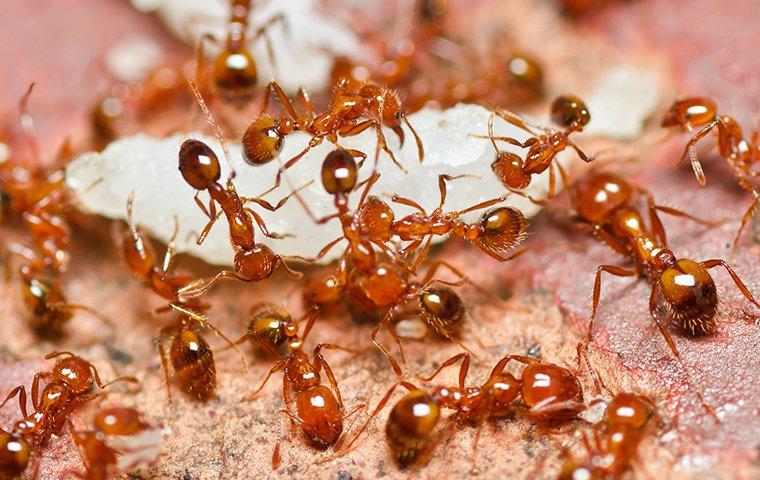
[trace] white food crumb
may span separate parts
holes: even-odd
[[[121,39],[109,49],[105,57],[105,63],[109,72],[122,82],[134,82],[142,80],[161,64],[164,55],[159,45],[149,38],[143,35],[133,34]]]
[[[157,138],[142,134],[120,139],[110,144],[104,151],[82,154],[67,167],[67,183],[77,196],[80,209],[115,219],[125,219],[127,198],[131,191],[135,193],[134,212],[137,222],[165,243],[174,230],[174,215],[178,219],[180,228],[176,246],[178,251],[193,254],[212,264],[229,265],[233,257],[226,219],[221,217],[202,246],[196,245],[194,232],[201,232],[207,220],[193,200],[195,192],[183,179],[178,169],[178,150],[184,140],[194,138],[204,141],[216,152],[222,165],[222,182],[226,179],[228,168],[217,140],[198,133],[189,133],[165,138]],[[384,130],[389,146],[409,172],[405,174],[381,151],[379,166],[381,177],[370,193],[383,197],[390,204],[390,195],[395,194],[412,198],[431,212],[439,202],[438,174],[476,175],[451,181],[445,211],[462,209],[508,193],[492,172],[490,165],[494,158],[493,147],[488,139],[474,138],[470,134],[486,134],[490,112],[481,106],[461,104],[445,111],[426,109],[409,116],[425,147],[424,163],[420,164],[416,146],[410,131],[405,127],[406,141],[401,149],[395,132]],[[256,240],[269,246],[277,253],[313,257],[327,243],[340,235],[339,222],[332,221],[325,225],[317,225],[309,219],[300,204],[293,198],[274,214],[252,204],[264,219],[270,231],[294,235],[285,239],[273,240],[256,231]],[[325,141],[288,170],[280,187],[265,198],[274,204],[292,190],[288,182],[295,187],[317,180],[299,192],[317,218],[334,212],[333,197],[326,193],[319,179],[322,160],[335,146]],[[243,162],[239,143],[230,143],[231,162],[237,174],[234,181],[239,196],[256,197],[271,186],[280,163],[292,158],[306,146],[310,138],[307,134],[296,132],[287,136],[280,156],[269,164],[253,167]],[[373,163],[376,140],[374,128],[355,136],[341,139],[341,145],[368,153],[368,159],[360,174],[360,181],[368,177]],[[524,198],[512,194],[505,204],[517,207],[528,217],[535,215],[541,208]],[[526,192],[536,198],[545,198],[549,178],[546,173],[535,177]],[[497,118],[494,133],[524,140],[529,134]],[[392,204],[396,217],[413,212],[411,208]],[[476,221],[485,211],[477,211],[464,216],[467,221]],[[335,248],[323,261],[329,261],[338,257],[341,249]],[[353,192],[349,208],[355,208],[360,192]],[[501,143],[499,148],[520,153],[520,149]],[[207,193],[203,192],[200,198],[207,202]]]
[[[646,119],[651,115],[658,104],[661,92],[660,83],[660,78],[657,72],[627,65],[621,65],[607,71],[594,90],[587,98],[587,104],[592,117],[585,131],[590,134],[597,134],[621,140],[633,140],[641,134]]]

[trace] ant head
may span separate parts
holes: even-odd
[[[717,106],[715,102],[709,99],[700,97],[693,97],[674,102],[664,116],[661,125],[663,127],[673,127],[678,126],[685,127],[689,126],[694,127],[698,127],[703,126],[715,119],[717,115]]]
[[[423,438],[429,437],[437,425],[440,415],[440,407],[428,394],[421,390],[412,390],[401,398],[394,406],[389,415],[388,424],[394,426],[404,437]]]
[[[424,289],[420,293],[420,307],[425,315],[429,316],[436,320],[436,323],[441,323],[448,328],[453,328],[461,323],[465,313],[464,304],[458,294],[448,287],[441,285],[435,285]]]
[[[0,458],[2,462],[2,473],[8,475],[10,479],[20,477],[28,465],[31,453],[31,448],[27,441],[20,435],[13,434],[0,430]]]
[[[551,106],[551,117],[555,124],[565,128],[569,128],[574,130],[581,131],[586,124],[590,121],[590,114],[586,105],[578,96],[568,94],[556,97]]]
[[[51,372],[52,381],[62,382],[68,386],[73,393],[78,394],[84,393],[90,389],[94,383],[93,368],[90,363],[78,356],[68,356],[57,361]]]
[[[221,174],[219,161],[216,155],[210,147],[201,141],[194,139],[188,139],[181,145],[178,156],[179,160],[179,169],[184,179],[189,185],[197,190],[203,190],[213,183],[218,181]]]
[[[133,435],[145,429],[146,425],[141,420],[139,412],[133,408],[121,407],[112,407],[101,411],[93,418],[93,423],[96,430],[107,435]]]
[[[244,48],[236,49],[227,49],[220,53],[215,62],[214,69],[214,82],[223,97],[237,106],[243,108],[254,95],[258,79],[256,64],[250,52]]]
[[[715,328],[718,299],[717,290],[713,280],[706,268],[701,264],[690,259],[683,258],[676,261],[662,272],[660,279],[660,287],[663,298],[672,314],[673,319],[692,334],[698,334],[709,333]]]
[[[235,255],[234,262],[237,272],[250,281],[259,281],[269,277],[272,273],[277,265],[279,258],[270,248],[263,244],[256,244],[253,249],[245,250],[241,250]]]
[[[637,395],[629,393],[620,393],[615,396],[609,404],[606,411],[606,417],[609,424],[620,425],[627,425],[635,429],[641,429],[653,414],[652,404],[647,400]]]
[[[249,164],[255,166],[262,165],[268,163],[276,157],[282,149],[283,145],[283,134],[280,130],[279,122],[270,116],[262,113],[257,119],[252,122],[243,135],[242,144],[243,159]]]
[[[349,152],[342,148],[338,148],[328,153],[323,162],[321,172],[321,178],[323,186],[329,194],[349,194],[354,188],[357,181],[357,171],[358,167],[354,158]]]

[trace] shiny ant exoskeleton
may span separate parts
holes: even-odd
[[[78,450],[84,466],[84,472],[69,469],[66,474],[84,480],[106,480],[113,477],[119,470],[119,464],[124,455],[134,453],[111,444],[115,438],[122,440],[129,437],[135,437],[152,428],[141,419],[140,412],[132,408],[122,407],[111,407],[100,411],[94,416],[92,429],[83,431],[75,429],[70,422],[69,426],[72,436]],[[152,445],[140,445],[137,449],[144,450]]]
[[[743,230],[754,215],[760,203],[760,188],[757,184],[760,173],[756,168],[760,161],[760,123],[756,124],[751,138],[745,138],[738,122],[728,115],[719,115],[715,102],[707,98],[694,97],[676,101],[665,114],[661,123],[662,127],[674,128],[694,134],[686,145],[681,158],[682,163],[689,155],[692,168],[700,185],[705,186],[706,180],[702,167],[697,157],[696,146],[698,142],[715,130],[717,138],[718,153],[730,166],[737,181],[742,188],[753,195],[753,200],[742,216],[742,222],[732,242],[735,248]]]
[[[319,312],[317,308],[312,308],[302,319],[294,320],[289,312],[279,304],[267,303],[261,303],[252,307],[250,311],[247,332],[234,343],[238,345],[249,340],[255,348],[260,349],[277,359],[284,357],[291,351],[302,347],[303,340],[308,334]],[[306,326],[302,334],[298,335],[298,326],[302,321],[306,321]]]
[[[176,311],[180,314],[175,322],[160,329],[157,344],[165,376],[168,399],[172,401],[168,364],[171,363],[174,371],[179,380],[183,390],[201,400],[206,400],[213,394],[216,384],[216,369],[211,348],[201,334],[196,331],[196,327],[209,328],[237,350],[234,344],[227,337],[211,324],[203,312],[210,307],[193,297],[185,298],[179,292],[192,280],[187,276],[171,273],[175,238],[179,227],[175,224],[175,232],[168,244],[162,267],[157,266],[155,253],[149,242],[144,239],[133,219],[133,197],[131,193],[127,202],[127,215],[128,231],[121,243],[123,256],[131,272],[156,294],[169,301],[168,305],[157,310],[157,312]],[[163,338],[167,335],[171,336],[170,352],[168,358],[163,345]],[[244,366],[245,362],[238,350]]]
[[[724,267],[744,297],[760,309],[759,304],[739,277],[724,260],[714,259],[698,262],[688,258],[678,259],[668,247],[665,231],[657,211],[690,219],[701,223],[705,222],[684,212],[668,207],[656,205],[650,193],[634,186],[624,179],[611,173],[593,173],[571,188],[571,198],[579,228],[587,230],[626,258],[636,263],[632,268],[625,268],[613,265],[602,265],[598,267],[594,284],[592,311],[586,342],[592,338],[593,326],[601,294],[601,279],[604,272],[620,277],[641,276],[652,285],[649,303],[650,315],[673,354],[686,372],[674,341],[666,328],[657,317],[658,305],[664,304],[671,320],[692,335],[706,334],[715,330],[718,301],[718,291],[708,269],[719,266]],[[646,199],[650,226],[646,227],[641,213],[633,204],[637,196],[642,196]],[[700,392],[697,396],[707,411],[714,417],[712,409],[704,403]]]
[[[508,355],[499,360],[484,385],[469,388],[465,384],[470,362],[470,354],[462,353],[449,358],[430,376],[422,380],[430,381],[447,367],[462,361],[459,373],[459,383],[457,387],[438,386],[428,393],[406,381],[397,382],[385,394],[367,420],[345,447],[346,452],[387,403],[398,386],[402,386],[410,391],[391,409],[386,426],[386,438],[398,466],[406,467],[420,462],[428,451],[433,440],[432,434],[438,422],[441,409],[446,408],[456,411],[450,419],[460,424],[470,424],[480,427],[485,420],[516,414],[524,416],[544,425],[552,425],[574,419],[585,409],[582,389],[575,373],[561,366],[518,355]],[[512,359],[525,365],[519,379],[503,370]],[[479,428],[474,439],[472,450],[476,451],[480,432]]]
[[[435,210],[429,214],[413,199],[396,196],[391,197],[393,202],[412,207],[418,211],[393,222],[390,227],[390,232],[402,240],[411,242],[401,250],[403,254],[416,250],[425,243],[410,270],[415,271],[427,254],[434,236],[451,234],[469,241],[493,258],[502,261],[508,261],[521,254],[526,250],[520,250],[509,255],[506,253],[520,243],[525,236],[527,222],[519,210],[509,207],[499,207],[485,212],[476,224],[468,224],[459,218],[468,212],[484,209],[503,202],[507,196],[500,197],[482,202],[462,210],[444,213],[443,208],[447,195],[447,182],[460,177],[441,174],[438,179],[440,201]]]
[[[15,423],[10,432],[9,441],[15,442],[18,449],[18,467],[22,465],[23,456],[28,461],[29,454],[40,450],[52,435],[59,435],[73,413],[82,406],[101,394],[91,391],[94,385],[103,390],[113,383],[121,381],[136,383],[137,379],[130,376],[120,377],[104,384],[93,364],[70,352],[61,351],[48,354],[43,358],[48,359],[65,356],[58,359],[50,372],[36,373],[31,386],[31,398],[33,410],[30,414],[27,409],[27,395],[25,386],[20,385],[12,389],[1,404],[0,408],[17,395],[20,410],[23,418]],[[44,387],[40,388],[41,379],[46,381]],[[39,462],[35,462],[35,470],[39,468]],[[35,471],[29,478],[37,478]]]
[[[637,459],[639,445],[643,439],[645,432],[650,425],[655,412],[654,406],[650,400],[640,395],[629,393],[618,393],[607,403],[604,419],[593,426],[591,439],[583,432],[582,439],[588,458],[579,462],[563,450],[564,464],[557,480],[574,480],[579,478],[600,479],[618,479],[631,471],[633,462]]]
[[[551,120],[565,130],[560,130],[539,126],[508,110],[497,110],[488,118],[488,136],[472,135],[479,138],[489,138],[496,152],[496,157],[491,166],[494,173],[508,190],[518,193],[529,186],[532,180],[532,176],[549,170],[549,187],[547,198],[555,197],[555,186],[556,182],[554,169],[556,168],[563,183],[567,186],[567,176],[563,168],[556,160],[556,155],[570,146],[584,162],[591,162],[594,157],[589,157],[569,139],[569,135],[582,131],[591,118],[587,107],[581,99],[573,95],[561,95],[556,97],[551,106]],[[520,141],[514,138],[494,136],[493,125],[495,115],[525,131],[533,136],[524,141]],[[521,148],[529,149],[524,159],[515,153],[499,150],[496,141],[502,141]]]
[[[370,128],[375,128],[377,140],[377,152],[382,149],[400,169],[405,170],[387,144],[382,127],[388,127],[397,133],[402,143],[405,136],[401,127],[402,121],[410,129],[417,143],[420,162],[424,156],[423,144],[408,120],[397,94],[386,87],[367,81],[357,90],[349,90],[347,80],[342,80],[334,87],[330,108],[316,115],[307,94],[302,89],[299,93],[299,98],[306,104],[307,115],[299,115],[289,98],[276,82],[270,82],[265,92],[265,100],[262,112],[266,112],[269,96],[273,93],[277,96],[285,109],[286,115],[276,119],[264,113],[252,122],[243,136],[243,159],[251,165],[262,165],[272,161],[282,148],[284,138],[294,131],[302,131],[312,137],[308,145],[299,153],[287,161],[278,169],[274,184],[266,193],[280,186],[282,174],[294,165],[310,150],[323,142],[326,137],[331,143],[336,144],[339,136],[344,137],[357,135]]]
[[[303,342],[318,316],[310,315],[302,337],[296,334],[289,336],[291,352],[273,366],[259,387],[242,400],[247,401],[253,399],[264,387],[272,375],[278,371],[283,370],[283,399],[286,406],[283,412],[289,417],[292,425],[298,425],[309,440],[311,444],[320,449],[325,449],[336,443],[343,434],[343,421],[365,407],[361,403],[348,412],[345,411],[337,381],[331,368],[322,355],[322,349],[342,349],[353,353],[353,351],[331,343],[322,343],[316,346],[313,352],[313,361],[309,360],[308,354],[303,351]],[[323,385],[321,374],[323,370],[331,387]]]

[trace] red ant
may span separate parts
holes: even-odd
[[[70,258],[69,249],[71,230],[66,217],[70,209],[70,199],[62,168],[47,169],[39,166],[42,162],[40,150],[27,104],[35,84],[32,83],[20,101],[19,106],[21,117],[20,123],[25,141],[32,153],[33,168],[24,167],[15,162],[8,161],[0,167],[0,189],[9,201],[9,209],[20,214],[34,241],[36,251],[18,244],[8,244],[8,250],[26,259],[28,263],[20,268],[19,275],[23,283],[24,301],[31,315],[30,323],[33,330],[38,336],[55,339],[64,335],[64,326],[76,310],[85,311],[112,327],[110,320],[92,308],[67,302],[60,286],[60,275],[67,270]],[[56,161],[59,165],[69,154],[68,140],[60,149]]]
[[[386,425],[386,437],[397,463],[403,468],[419,462],[429,448],[432,441],[432,434],[438,422],[441,408],[453,409],[456,413],[451,419],[460,424],[474,424],[480,426],[487,419],[507,416],[516,413],[544,424],[563,422],[576,418],[585,408],[582,398],[582,388],[575,374],[571,371],[557,365],[518,355],[508,355],[499,360],[484,384],[478,387],[466,387],[465,383],[470,363],[470,354],[462,353],[449,358],[430,376],[422,379],[429,382],[444,369],[461,361],[458,387],[438,386],[429,394],[406,381],[397,382],[388,390],[368,419],[343,450],[348,450],[377,414],[384,408],[397,387],[402,386],[409,391],[392,409]],[[525,365],[519,380],[504,369],[512,359]],[[477,448],[480,432],[479,428],[472,447],[473,453]]]
[[[518,193],[529,186],[533,175],[549,170],[549,189],[547,197],[552,198],[555,194],[555,178],[554,167],[558,171],[563,183],[567,185],[567,176],[563,168],[556,160],[556,155],[568,147],[574,149],[583,162],[591,162],[594,158],[587,155],[568,138],[571,134],[582,131],[591,118],[587,107],[581,99],[572,95],[561,95],[556,97],[551,106],[551,115],[554,122],[565,130],[561,131],[532,124],[522,117],[507,110],[497,110],[488,118],[488,136],[472,135],[478,138],[489,138],[496,152],[496,157],[491,166],[495,174],[508,190]],[[523,142],[510,137],[495,137],[493,129],[494,114],[534,136]],[[515,146],[528,149],[525,159],[514,153],[499,150],[496,141],[502,141]],[[534,128],[545,132],[539,134]]]
[[[427,237],[425,244],[412,267],[412,271],[416,271],[429,250],[434,235],[444,235],[451,234],[471,242],[488,255],[500,261],[508,261],[524,253],[524,249],[505,257],[506,253],[524,238],[527,224],[521,211],[510,207],[501,207],[485,212],[477,224],[468,224],[459,218],[469,212],[487,208],[504,201],[506,196],[485,201],[459,211],[444,213],[442,209],[447,197],[447,182],[463,176],[453,176],[441,174],[438,179],[440,195],[439,203],[435,210],[429,214],[414,200],[394,195],[391,201],[417,209],[418,211],[391,223],[390,232],[404,241],[411,241],[401,252],[405,254],[419,248]]]
[[[0,474],[4,478],[20,478],[20,477],[28,465],[32,450],[29,444],[22,435],[10,433],[0,429]]]
[[[64,356],[57,360],[51,372],[34,374],[31,390],[31,397],[34,410],[30,414],[27,410],[27,396],[25,387],[20,385],[11,390],[4,401],[0,404],[0,408],[17,395],[20,408],[23,418],[15,423],[11,431],[12,436],[23,438],[29,450],[36,451],[53,435],[59,435],[67,419],[80,407],[102,393],[92,393],[93,384],[103,390],[115,382],[123,381],[137,383],[137,379],[131,376],[119,377],[105,384],[101,380],[94,365],[73,353],[65,351],[59,351],[48,354],[43,358],[48,359]],[[45,386],[40,391],[40,382],[46,380]],[[36,478],[35,474],[30,478]]]
[[[635,187],[619,176],[608,173],[593,173],[571,188],[573,208],[580,228],[588,230],[618,253],[635,262],[634,268],[625,268],[613,265],[602,265],[598,267],[594,283],[592,312],[586,342],[590,341],[601,292],[601,278],[603,271],[620,277],[642,276],[652,285],[649,303],[650,314],[673,354],[682,366],[681,359],[671,335],[657,318],[658,301],[663,301],[672,320],[692,335],[709,333],[715,329],[718,300],[717,288],[707,269],[720,266],[725,268],[743,296],[760,309],[759,305],[740,278],[723,259],[715,259],[699,262],[686,258],[678,259],[667,246],[666,235],[657,211],[686,218],[701,223],[705,222],[682,211],[655,204],[651,193]],[[637,194],[645,197],[651,226],[646,227],[641,214],[633,204]],[[714,415],[698,394],[705,408]]]
[[[247,401],[253,399],[264,387],[270,378],[275,372],[283,370],[283,398],[287,407],[283,412],[291,419],[291,425],[297,424],[315,447],[325,449],[336,443],[343,433],[343,421],[365,407],[366,405],[360,404],[346,414],[336,379],[331,368],[321,353],[323,348],[353,351],[330,343],[323,343],[316,346],[312,355],[314,360],[310,361],[308,355],[302,349],[304,340],[318,316],[310,315],[303,336],[291,335],[290,347],[292,351],[273,366],[259,387],[242,400]],[[323,369],[331,387],[323,386],[320,374]]]
[[[114,473],[119,470],[119,465],[123,455],[131,452],[111,445],[113,439],[137,436],[151,429],[151,426],[144,422],[141,418],[140,412],[132,408],[120,407],[106,408],[97,413],[93,420],[93,430],[79,431],[68,425],[85,467],[84,473],[72,470],[66,473],[82,480],[106,480],[113,477]]]
[[[194,298],[186,298],[180,295],[180,290],[189,283],[189,277],[170,273],[174,251],[173,247],[178,228],[176,224],[174,234],[168,244],[162,268],[157,266],[155,252],[139,231],[133,220],[133,205],[134,197],[131,193],[127,202],[127,213],[129,232],[129,237],[122,240],[122,253],[131,272],[156,293],[169,301],[169,305],[157,311],[175,310],[180,314],[174,323],[163,327],[159,330],[158,347],[165,376],[167,392],[170,403],[172,398],[168,365],[170,359],[175,374],[179,377],[183,390],[195,396],[200,400],[207,400],[214,391],[216,384],[216,370],[211,348],[204,338],[195,330],[196,325],[212,330],[230,345],[237,350],[235,346],[227,337],[211,324],[203,312],[210,307]],[[169,359],[164,349],[162,339],[167,334],[172,336]],[[245,362],[238,350],[244,366]]]
[[[639,445],[655,411],[654,404],[644,396],[628,393],[619,393],[608,402],[604,419],[592,428],[593,442],[583,433],[582,440],[589,458],[583,462],[577,462],[563,449],[565,462],[557,480],[571,480],[580,478],[617,479],[631,471],[633,462],[636,458]]]
[[[282,207],[294,192],[283,198],[274,206],[262,199],[239,197],[233,182],[234,170],[230,174],[225,185],[220,184],[221,170],[219,159],[211,148],[200,140],[188,139],[181,145],[178,156],[179,170],[186,182],[197,191],[194,200],[209,220],[196,241],[201,245],[221,214],[225,215],[229,225],[231,242],[236,252],[234,260],[235,271],[223,270],[209,281],[195,282],[179,290],[180,296],[193,297],[201,295],[222,279],[235,279],[246,282],[259,281],[268,278],[280,263],[292,278],[300,278],[302,274],[291,269],[284,260],[289,259],[309,260],[298,256],[283,256],[276,254],[264,244],[255,242],[254,229],[254,220],[265,236],[276,239],[283,237],[279,234],[269,232],[264,221],[260,215],[244,204],[252,202],[272,212]],[[195,84],[191,82],[191,86],[199,105],[210,124],[211,124],[229,162],[228,150],[219,129]],[[210,198],[207,208],[199,198],[200,191],[208,191]],[[217,204],[221,211],[217,214]]]
[[[677,101],[672,105],[663,118],[662,127],[679,129],[692,133],[695,129],[699,129],[688,142],[681,157],[681,163],[689,156],[692,168],[700,185],[705,186],[706,180],[702,167],[697,157],[695,145],[714,130],[717,135],[718,154],[729,164],[740,186],[754,196],[753,200],[743,215],[741,225],[732,242],[735,248],[743,230],[754,215],[760,203],[760,188],[751,183],[760,175],[752,167],[760,161],[760,123],[756,124],[751,139],[745,138],[737,121],[728,115],[718,115],[716,103],[708,98],[695,97]]]
[[[267,46],[270,62],[275,65],[271,43],[265,31],[277,23],[285,22],[285,18],[281,13],[269,19],[249,36],[247,33],[252,4],[252,0],[231,0],[227,34],[224,48],[215,59],[213,69],[213,80],[216,88],[224,100],[229,102],[238,108],[245,107],[254,95],[258,80],[258,71],[255,60],[247,47],[248,42],[256,40],[259,36],[264,36]],[[202,42],[206,40],[217,41],[211,34],[205,34],[201,39],[201,43],[198,48],[198,71],[201,67],[203,56]]]
[[[318,309],[311,309],[302,319],[294,320],[289,312],[280,305],[271,303],[262,303],[251,307],[247,332],[234,343],[238,345],[248,340],[256,347],[266,352],[275,358],[281,358],[284,351],[291,351],[302,347],[303,340],[308,334],[318,313]],[[302,335],[298,336],[298,324],[305,319],[308,324]]]
[[[299,91],[299,98],[306,104],[307,115],[303,116],[298,114],[289,98],[276,82],[270,82],[265,91],[265,98],[262,112],[266,111],[269,98],[273,92],[285,108],[287,115],[276,119],[264,113],[252,122],[243,136],[243,159],[251,165],[262,165],[272,161],[282,148],[284,137],[295,131],[301,131],[313,137],[302,151],[286,162],[278,169],[274,184],[266,193],[280,186],[282,174],[294,165],[310,150],[323,142],[325,138],[337,145],[338,136],[346,137],[357,135],[372,127],[376,130],[378,153],[381,148],[401,170],[405,170],[388,146],[382,130],[383,126],[391,128],[399,137],[403,145],[404,134],[401,128],[402,121],[411,130],[417,144],[420,162],[424,156],[424,150],[420,139],[408,120],[397,94],[386,87],[370,82],[365,82],[356,90],[350,90],[348,81],[343,79],[334,87],[330,109],[315,115],[313,107],[305,91]]]

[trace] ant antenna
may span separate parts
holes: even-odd
[[[234,178],[236,174],[233,166],[231,162],[229,149],[226,142],[223,137],[222,132],[207,105],[194,80],[187,80],[200,108],[206,120],[213,129],[214,133],[221,145],[224,153],[225,159],[230,169],[229,179]]]

